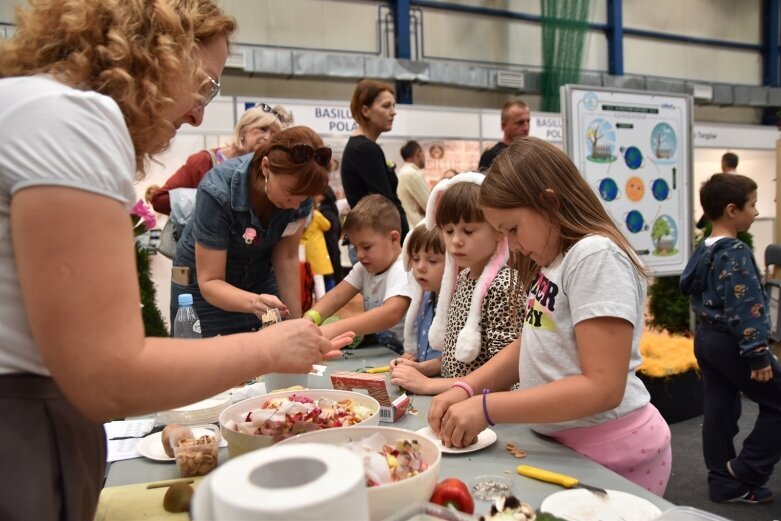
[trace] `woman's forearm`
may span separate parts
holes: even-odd
[[[300,318],[302,314],[301,296],[300,264],[296,253],[296,257],[288,256],[285,258],[275,259],[274,264],[274,271],[280,299],[287,307],[290,314],[293,318]]]
[[[199,288],[205,300],[213,306],[226,311],[242,313],[254,313],[253,302],[257,297],[257,294],[243,290],[234,286],[223,280],[216,279],[203,282],[199,282]]]

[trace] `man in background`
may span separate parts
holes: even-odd
[[[430,191],[421,171],[425,166],[425,157],[424,152],[420,144],[415,140],[407,142],[399,151],[405,163],[397,172],[398,180],[397,195],[407,216],[410,228],[414,227],[424,216]]]
[[[735,154],[730,152],[726,152],[722,157],[721,162],[722,173],[737,173],[736,169],[738,165],[739,157]]]
[[[515,139],[528,136],[530,128],[530,110],[527,104],[520,100],[513,100],[504,104],[501,113],[501,127],[503,132],[503,136],[502,140],[481,155],[478,168],[478,172],[484,172],[491,164],[496,157]]]
[[[727,152],[721,157],[721,169],[722,173],[737,173],[736,169],[738,165],[739,159],[735,153]],[[696,229],[705,229],[708,223],[708,219],[704,213],[696,224]]]

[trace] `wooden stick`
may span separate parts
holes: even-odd
[[[185,480],[173,480],[165,482],[161,482],[149,484],[146,488],[149,489],[163,488],[168,487],[176,483],[180,483],[191,484],[196,480],[190,479]]]

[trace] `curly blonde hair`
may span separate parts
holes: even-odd
[[[30,10],[16,8],[17,29],[13,37],[0,43],[0,77],[51,74],[58,80],[74,88],[95,91],[113,98],[123,113],[135,150],[137,172],[141,175],[153,155],[166,150],[175,131],[174,126],[162,115],[174,104],[182,83],[189,77],[193,85],[200,85],[209,80],[198,59],[198,47],[219,36],[229,38],[236,29],[235,19],[224,14],[213,0],[30,0]]]

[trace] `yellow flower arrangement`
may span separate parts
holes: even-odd
[[[676,335],[671,335],[665,331],[661,332],[646,331],[641,338],[640,345],[640,351],[644,360],[637,370],[644,375],[651,377],[664,377],[699,369],[694,353],[693,342],[692,338]]]

